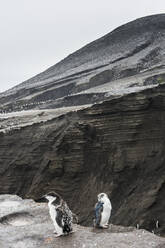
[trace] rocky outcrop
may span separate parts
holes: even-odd
[[[92,221],[94,203],[96,202],[96,195],[100,192],[107,192],[112,201],[113,209],[111,222],[114,224],[138,226],[141,228],[145,228],[156,233],[165,234],[165,203],[164,199],[165,187],[165,135],[165,84],[136,93],[129,94],[115,99],[91,106],[83,110],[75,111],[69,113],[47,121],[20,128],[18,131],[14,129],[6,133],[0,133],[0,193],[8,193],[17,194],[24,197],[29,197],[34,199],[44,193],[51,190],[55,190],[59,193],[66,199],[73,210],[79,215],[80,223],[84,225],[91,225]]]
[[[135,86],[140,88],[147,84],[145,82],[145,77],[157,75],[165,74],[165,55],[165,14],[160,14],[141,18],[121,26],[108,34],[80,49],[52,67],[30,79],[5,92],[0,95],[0,112],[8,112],[25,109],[40,109],[53,108],[67,106],[74,106],[100,102],[116,94],[123,94],[123,89],[127,90],[128,85]],[[122,82],[121,84],[117,84],[116,80],[120,80],[126,78],[126,82]]]
[[[49,216],[47,204],[38,204],[31,200],[23,200],[17,196],[5,195],[0,195],[0,247],[3,248],[39,248],[66,248],[101,248],[104,241],[104,247],[107,248],[111,247],[118,248],[137,248],[141,247],[146,248],[163,248],[165,245],[165,240],[155,235],[143,230],[137,230],[131,227],[125,228],[124,227],[111,225],[108,230],[98,230],[91,227],[85,227],[74,225],[74,233],[64,237],[56,238],[53,233],[54,228]]]

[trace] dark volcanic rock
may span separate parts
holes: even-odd
[[[31,200],[23,200],[17,196],[5,195],[0,195],[0,247],[3,248],[64,248],[101,248],[104,241],[104,247],[107,248],[111,247],[116,248],[137,248],[141,247],[146,248],[163,248],[165,244],[165,240],[143,230],[137,230],[131,227],[125,228],[124,227],[111,225],[109,230],[97,230],[90,227],[90,228],[74,225],[74,233],[64,237],[56,238],[53,233],[54,228],[49,216],[47,204],[37,204]],[[6,224],[1,220],[7,219]]]
[[[148,89],[138,93],[131,94],[98,104],[83,110],[66,114],[43,123],[36,124],[16,130],[12,130],[5,134],[0,132],[0,193],[13,193],[25,197],[30,197],[35,198],[47,191],[54,190],[58,192],[68,201],[70,206],[79,216],[81,224],[91,225],[92,221],[93,207],[96,200],[97,193],[102,192],[107,192],[111,198],[113,207],[112,218],[112,223],[115,224],[139,226],[158,233],[165,234],[165,203],[164,199],[165,189],[165,135],[165,85],[163,84],[152,89]]]
[[[59,106],[59,98],[60,100],[60,106],[81,105],[94,102],[93,98],[89,99],[87,95],[89,93],[98,93],[95,102],[108,98],[106,92],[109,92],[109,95],[114,94],[113,89],[116,85],[116,79],[126,78],[134,75],[134,81],[139,87],[143,86],[143,77],[147,77],[146,73],[148,72],[153,74],[164,73],[165,57],[165,14],[160,14],[141,18],[120,27],[99,39],[91,43],[65,58],[65,59],[36,76],[20,84],[12,89],[0,94],[1,111],[9,111],[27,109],[32,109],[56,107]],[[77,102],[67,99],[76,95],[81,92],[81,101],[77,103]],[[121,94],[120,85],[117,90],[117,94]],[[108,87],[104,88],[104,84],[109,83]],[[157,70],[159,67],[159,73]],[[124,88],[128,86],[123,86]]]

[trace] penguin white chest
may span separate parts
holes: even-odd
[[[54,223],[56,220],[57,213],[54,205],[50,203],[48,204],[49,208],[49,213],[51,218]]]
[[[101,215],[101,220],[100,224],[103,225],[107,225],[109,221],[111,213],[111,210],[112,208],[110,203],[105,203],[103,206],[103,211]]]

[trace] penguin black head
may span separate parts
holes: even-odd
[[[60,204],[62,199],[60,195],[58,193],[54,192],[50,192],[46,194],[43,196],[43,197],[47,199],[49,202],[53,202],[54,204],[59,205]]]

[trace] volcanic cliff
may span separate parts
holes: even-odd
[[[21,196],[34,198],[50,190],[55,190],[66,199],[71,207],[79,216],[81,224],[91,225],[93,208],[97,193],[102,191],[108,193],[112,201],[113,209],[111,222],[114,224],[138,226],[158,233],[165,234],[165,203],[164,199],[165,191],[165,104],[165,14],[142,18],[121,26],[103,37],[89,44],[42,73],[1,94],[0,99],[1,108],[0,123],[0,193],[17,194]]]

